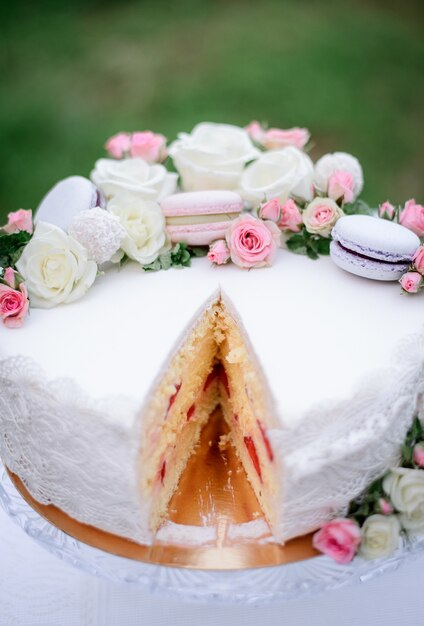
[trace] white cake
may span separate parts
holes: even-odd
[[[190,269],[145,273],[136,264],[108,271],[81,301],[50,310],[33,310],[25,326],[17,332],[0,327],[0,455],[11,471],[19,475],[34,498],[43,503],[53,503],[77,520],[145,544],[153,539],[150,519],[154,496],[140,491],[144,468],[140,451],[146,446],[145,431],[152,410],[166,412],[166,405],[176,388],[167,377],[170,360],[206,311],[221,302],[254,351],[267,398],[267,435],[273,451],[272,469],[278,487],[274,492],[273,534],[281,542],[319,527],[326,519],[345,513],[348,502],[377,477],[396,464],[404,436],[421,404],[424,391],[424,334],[422,299],[404,297],[394,285],[364,280],[339,270],[328,258],[315,261],[282,250],[272,268],[245,272],[234,266],[214,267],[205,259],[194,259]],[[162,396],[151,405],[158,386],[162,386]],[[235,350],[227,360],[237,362]]]

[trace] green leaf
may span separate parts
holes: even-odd
[[[24,248],[31,238],[31,234],[25,231],[21,231],[13,234],[4,234],[0,235],[0,266],[5,268],[10,267],[14,268],[22,253]]]
[[[327,238],[320,237],[320,238],[316,240],[317,244],[317,250],[318,254],[325,255],[329,255],[330,251],[330,247],[331,239]]]
[[[203,257],[207,255],[208,251],[208,247],[206,246],[190,246],[188,249],[191,256],[196,257]]]
[[[357,200],[356,202],[349,204],[343,205],[343,212],[347,215],[361,214],[364,215],[375,215],[376,210],[371,208],[368,204],[361,200]]]

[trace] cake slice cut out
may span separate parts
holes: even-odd
[[[228,429],[225,439],[234,446],[265,516],[271,527],[275,527],[278,484],[272,447],[267,435],[268,429],[274,425],[270,393],[263,378],[259,364],[234,308],[226,296],[220,294],[204,308],[168,364],[165,373],[155,387],[145,412],[140,457],[140,469],[142,498],[150,502],[151,511],[150,518],[151,531],[155,532],[168,517],[168,506],[190,457],[195,453],[202,431],[216,408],[220,407]]]

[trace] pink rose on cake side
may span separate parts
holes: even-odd
[[[400,214],[399,221],[402,225],[411,230],[420,237],[424,237],[424,206],[417,204],[414,199],[409,199],[406,203],[403,209]]]
[[[227,244],[229,248],[232,261],[237,265],[244,268],[250,268],[268,266],[272,264],[281,241],[281,234],[277,225],[271,221],[264,221],[247,214],[248,215],[242,215],[235,219],[229,228],[226,237]]]
[[[7,268],[3,276],[0,280],[0,316],[7,328],[18,328],[22,326],[29,309],[29,303],[27,290],[24,282],[20,280],[16,272],[11,268]]]
[[[280,219],[278,223],[279,228],[283,231],[298,232],[301,230],[301,226],[303,222],[301,213],[299,208],[296,203],[292,199],[288,199],[281,207],[281,215]]]
[[[420,274],[424,275],[424,245],[423,245],[418,248],[413,257],[413,263],[415,268]]]
[[[378,210],[379,212],[379,216],[384,219],[391,220],[394,218],[396,210],[394,206],[388,201],[385,201],[380,205]]]
[[[413,449],[413,460],[416,465],[421,468],[424,468],[424,443],[416,443]]]
[[[340,200],[344,203],[349,203],[353,201],[354,197],[354,180],[352,174],[349,172],[341,170],[336,170],[330,177],[328,181],[328,197],[336,201]]]
[[[330,237],[331,231],[338,219],[344,215],[342,209],[331,199],[317,197],[307,207],[303,213],[303,219],[306,229],[309,233],[319,235],[326,238]]]
[[[361,541],[361,532],[359,526],[353,520],[342,518],[337,518],[328,522],[317,532],[313,535],[313,546],[319,551],[325,554],[340,564],[347,564],[352,560],[356,553]]]
[[[19,209],[18,211],[12,212],[8,214],[8,223],[2,229],[8,234],[12,234],[21,231],[25,231],[31,233],[33,232],[32,212],[31,210]]]
[[[424,281],[423,277],[420,273],[411,271],[404,274],[400,280],[400,284],[405,292],[413,294],[418,292],[421,287],[424,286]]]
[[[223,240],[218,240],[210,245],[209,251],[207,255],[208,259],[213,263],[220,265],[227,263],[230,258],[230,251],[225,240],[221,239]]]

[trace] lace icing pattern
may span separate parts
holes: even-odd
[[[279,529],[281,538],[286,540],[292,537],[315,529],[336,514],[345,515],[349,501],[361,493],[370,483],[399,462],[400,447],[417,411],[424,418],[424,333],[410,336],[402,342],[388,367],[361,381],[351,398],[318,404],[293,428],[270,431],[270,438],[280,460],[284,477],[279,515],[281,522]]]
[[[31,358],[9,357],[0,361],[0,455],[10,470],[19,475],[34,498],[44,504],[53,503],[77,520],[143,543],[151,541],[148,527],[150,503],[142,499],[138,490],[137,460],[140,438],[139,407],[131,399],[124,397],[91,398],[71,379],[47,380],[39,366]],[[397,463],[400,445],[417,409],[424,418],[424,333],[405,339],[391,365],[360,384],[350,399],[317,404],[294,428],[283,427],[268,432],[281,468],[282,494],[278,505],[281,522],[276,529],[277,538],[287,539],[316,528],[336,513],[343,514],[349,501],[359,493],[373,480]]]
[[[148,503],[143,504],[138,494],[136,464],[139,439],[134,417],[136,413],[129,399],[114,397],[97,400],[90,398],[70,379],[46,380],[41,369],[31,360],[20,356],[0,360],[0,454],[10,470],[20,476],[32,496],[42,504],[54,504],[79,521],[100,527],[105,530],[143,542],[149,542],[148,519]]]

